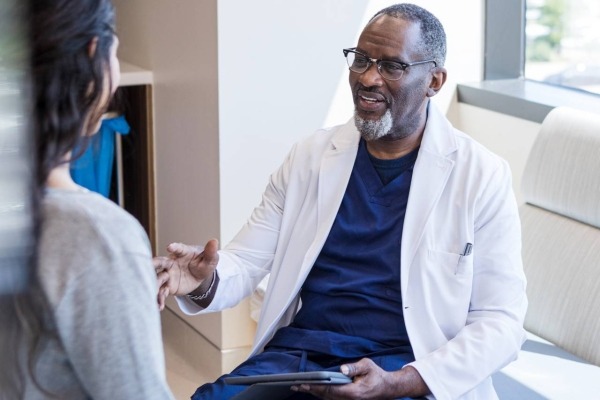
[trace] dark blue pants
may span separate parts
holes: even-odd
[[[245,376],[259,374],[266,374],[313,371],[321,370],[338,371],[340,366],[345,363],[355,362],[359,359],[345,359],[332,357],[328,355],[297,350],[274,347],[269,347],[263,352],[252,357],[233,370],[230,374],[222,376],[212,383],[202,385],[192,396],[192,400],[224,400],[229,399],[247,389],[249,386],[227,385],[222,381],[226,376]],[[411,361],[412,355],[400,354],[387,354],[385,355],[366,355],[384,370],[389,371],[398,370],[408,362]],[[289,390],[289,397],[284,393],[279,399],[302,400],[315,399],[315,397],[304,393],[296,393]]]

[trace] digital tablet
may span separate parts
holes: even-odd
[[[340,372],[328,371],[312,371],[310,372],[287,373],[277,374],[269,374],[245,376],[225,377],[223,381],[227,384],[236,385],[284,385],[288,386],[306,383],[311,384],[319,384],[332,385],[347,384],[353,380]]]

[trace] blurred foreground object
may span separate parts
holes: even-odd
[[[26,32],[21,22],[26,3],[18,0],[2,0],[0,4],[0,295],[22,292],[27,287],[30,260],[34,249],[34,152],[33,135],[29,125],[29,101],[27,57],[28,51]]]

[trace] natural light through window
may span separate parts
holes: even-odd
[[[600,0],[527,0],[526,27],[526,52],[525,77],[537,81],[580,89],[595,93],[600,94]]]

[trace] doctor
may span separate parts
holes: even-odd
[[[338,386],[293,386],[296,398],[353,399],[381,399],[426,397],[430,399],[496,399],[490,376],[515,358],[524,339],[523,320],[526,309],[525,281],[520,255],[520,224],[507,163],[452,126],[430,100],[443,87],[447,73],[444,67],[446,47],[444,28],[430,12],[412,4],[399,4],[379,11],[365,27],[355,48],[344,49],[355,107],[354,118],[346,124],[318,132],[295,145],[280,168],[271,177],[260,204],[234,239],[220,252],[214,239],[201,249],[181,244],[170,244],[168,257],[155,258],[161,307],[167,295],[176,295],[181,309],[190,314],[215,311],[233,306],[251,293],[266,274],[271,273],[251,357],[231,375],[341,369],[354,383]],[[192,399],[227,399],[245,387],[225,385],[221,378],[198,389]]]

